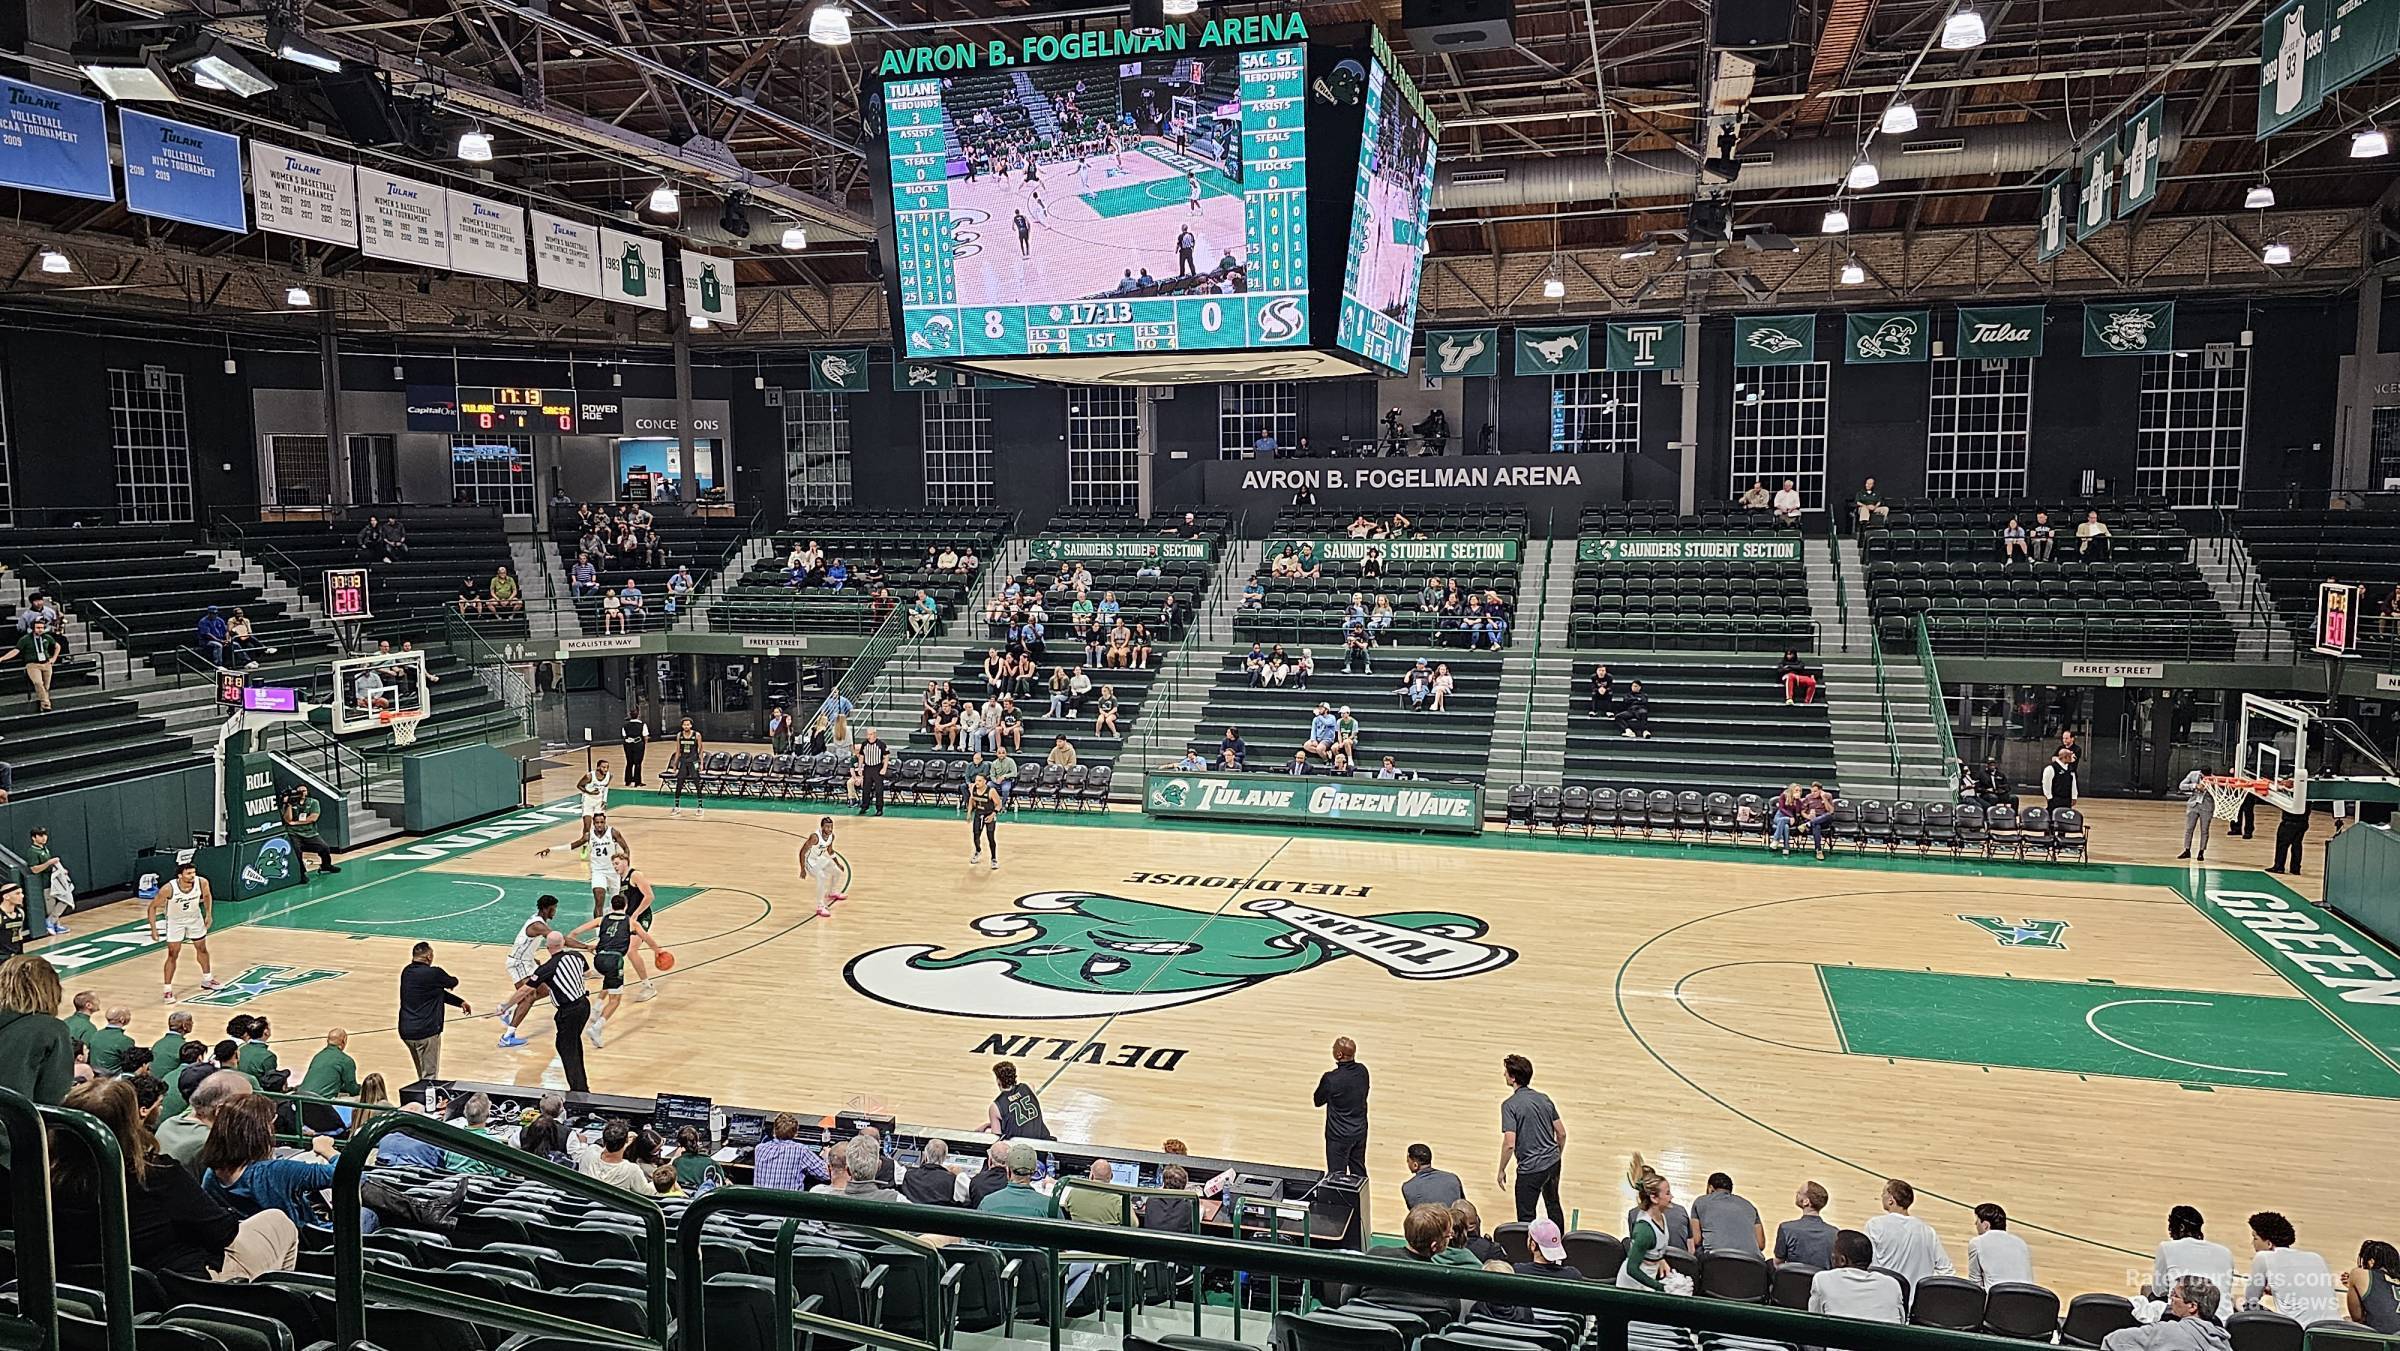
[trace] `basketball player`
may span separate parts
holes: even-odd
[[[178,859],[174,879],[157,891],[145,911],[151,942],[161,942],[161,915],[164,911],[164,940],[166,944],[163,979],[164,1002],[173,1003],[176,999],[174,979],[182,944],[192,942],[203,974],[202,989],[210,991],[218,990],[206,937],[213,918],[213,896],[208,881],[198,876],[192,859],[187,855]]]
[[[611,782],[609,761],[603,759],[596,762],[593,768],[578,780],[577,789],[581,799],[580,807],[583,831],[588,838],[594,817],[604,813]]]
[[[546,956],[546,939],[554,930],[558,898],[544,893],[537,900],[535,913],[521,925],[507,958],[507,966],[512,992],[498,1012],[504,1030],[497,1044],[502,1048],[520,1047],[527,1044],[517,1027],[540,993],[524,984]]]
[[[593,912],[595,919],[605,912],[609,896],[617,890],[620,867],[631,868],[630,841],[609,826],[604,811],[595,811],[585,819],[586,831],[568,846],[588,852],[589,882],[593,897]],[[547,846],[537,851],[537,858],[547,859],[554,849]]]
[[[799,853],[799,863],[802,873],[814,883],[819,895],[815,914],[820,917],[831,916],[831,905],[844,899],[847,894],[833,890],[836,862],[834,846],[834,818],[827,816],[822,818],[817,831],[803,838]]]
[[[681,816],[681,803],[685,787],[689,784],[695,799],[694,816],[705,816],[700,772],[705,743],[689,717],[682,719],[676,735],[676,757],[674,771],[674,798],[670,815]],[[596,905],[595,915],[601,907]]]
[[[1000,792],[985,775],[978,773],[973,779],[966,796],[966,807],[970,817],[971,835],[975,851],[969,863],[981,862],[987,841],[990,849],[990,869],[997,870],[1000,865],[997,844],[996,821],[1002,804]]]
[[[571,942],[589,932],[595,935],[592,941],[593,962],[602,979],[603,1002],[599,1015],[589,1023],[584,1032],[596,1050],[602,1048],[605,1026],[621,1005],[626,959],[636,941],[657,951],[657,944],[640,924],[633,920],[627,910],[627,895],[621,892],[612,898],[607,914],[578,926],[567,936]]]
[[[1091,189],[1089,160],[1087,156],[1079,156],[1076,170],[1079,186],[1087,193]]]
[[[1202,198],[1202,188],[1194,170],[1187,170],[1187,184],[1188,188],[1187,205],[1187,212],[1195,213],[1199,211]]]
[[[620,874],[621,887],[620,896],[631,919],[646,934],[651,932],[653,925],[654,890],[639,869],[629,867]],[[656,996],[657,989],[640,949],[637,945],[629,953],[635,974],[642,984],[635,997],[635,1002],[646,1002]],[[650,945],[654,952],[659,946],[653,941]]]

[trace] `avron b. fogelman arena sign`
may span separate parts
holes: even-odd
[[[1124,28],[1023,36],[1015,41],[958,42],[888,50],[880,57],[879,79],[964,70],[1107,58],[1136,58],[1218,48],[1232,48],[1305,40],[1309,35],[1301,15],[1296,11],[1211,20],[1199,26],[1175,25],[1145,36]]]

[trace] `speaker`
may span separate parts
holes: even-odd
[[[1742,50],[1787,46],[1791,43],[1795,17],[1793,0],[1713,0],[1711,45],[1723,49]]]
[[[1514,0],[1402,0],[1402,23],[1412,46],[1421,53],[1462,52],[1507,48],[1513,44]]]
[[[319,84],[328,105],[347,138],[359,146],[387,146],[404,144],[407,139],[379,73],[359,71],[319,77]]]

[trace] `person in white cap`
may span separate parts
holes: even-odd
[[[1516,1274],[1580,1280],[1584,1278],[1583,1273],[1569,1263],[1559,1226],[1547,1217],[1532,1222],[1527,1231],[1530,1261],[1515,1264]]]

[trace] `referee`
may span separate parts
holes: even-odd
[[[579,1093],[590,1091],[583,1058],[582,1035],[592,1013],[586,986],[588,963],[583,953],[566,947],[566,936],[553,929],[545,941],[549,956],[521,982],[521,987],[547,990],[554,1002],[555,1047],[570,1090]]]
[[[889,748],[881,742],[875,730],[871,728],[866,730],[854,753],[862,769],[858,815],[867,816],[870,810],[877,816],[884,815],[885,791],[885,767]]]

